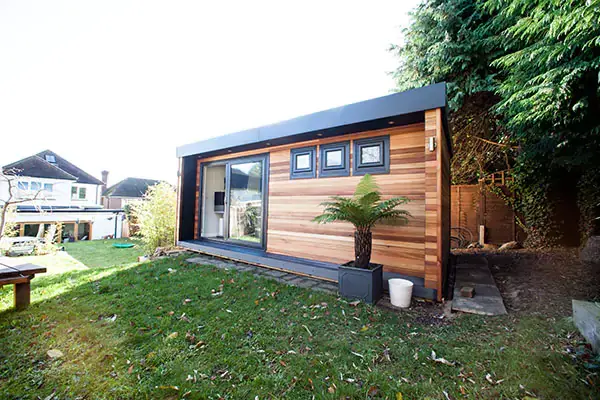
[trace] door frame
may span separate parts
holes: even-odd
[[[200,177],[198,191],[198,226],[197,237],[201,240],[218,242],[219,243],[230,243],[236,245],[259,248],[265,250],[267,246],[267,237],[268,203],[269,153],[264,153],[258,155],[235,157],[227,159],[200,163]],[[261,188],[262,194],[262,204],[261,211],[262,215],[261,228],[261,235],[260,242],[256,243],[235,239],[229,238],[229,215],[231,172],[231,165],[254,161],[263,161],[263,172]],[[215,238],[207,238],[202,236],[203,214],[204,177],[205,167],[217,166],[220,165],[225,166],[225,193],[223,225],[224,225],[223,239]]]

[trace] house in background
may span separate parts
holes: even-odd
[[[15,176],[10,180],[14,183],[13,194],[15,199],[25,200],[17,205],[16,221],[18,225],[19,236],[43,236],[44,232],[52,226],[60,223],[61,229],[59,233],[62,241],[100,239],[107,237],[121,237],[122,223],[125,213],[120,209],[104,209],[100,203],[103,182],[51,151],[47,150],[2,167],[3,174]],[[0,206],[9,197],[9,182],[0,181]]]
[[[196,251],[329,280],[337,281],[339,265],[354,258],[353,227],[347,223],[319,225],[311,221],[324,210],[319,204],[333,195],[350,196],[365,173],[374,174],[384,197],[407,196],[411,201],[403,207],[413,215],[407,226],[378,225],[373,230],[372,262],[384,264],[384,279],[399,277],[413,281],[415,296],[441,300],[445,287],[450,251],[450,161],[452,153],[446,113],[446,84],[437,84],[327,110],[270,125],[235,133],[182,146],[176,150],[180,161],[177,240],[179,246]]]
[[[132,201],[141,200],[149,187],[157,184],[161,181],[149,179],[137,178],[129,177],[106,189],[108,178],[108,171],[102,171],[102,179],[104,187],[102,194],[101,204],[106,208],[111,208],[120,209]]]

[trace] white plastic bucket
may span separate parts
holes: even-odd
[[[402,308],[406,308],[410,307],[413,287],[415,285],[411,281],[404,279],[389,279],[388,281],[389,285],[390,299],[392,305],[398,307]]]

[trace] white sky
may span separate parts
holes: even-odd
[[[175,148],[180,145],[386,94],[395,86],[387,73],[395,68],[397,61],[386,49],[401,40],[400,28],[408,23],[408,13],[419,0],[391,1],[254,1],[57,1],[0,0],[0,166],[49,148],[98,178],[102,169],[110,170],[109,185],[128,176],[161,179],[175,182],[177,167]]]

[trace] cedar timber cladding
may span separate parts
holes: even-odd
[[[449,251],[449,238],[450,234],[449,217],[449,162],[448,151],[447,144],[443,131],[441,109],[425,111],[425,247],[425,287],[438,289],[438,300],[441,300],[445,266],[449,256],[444,254],[444,250]],[[434,150],[430,149],[430,143],[434,143]]]
[[[289,180],[290,155],[289,149],[273,149],[270,154],[271,158],[267,252],[316,259],[339,264],[352,259],[354,254],[353,239],[353,227],[346,223],[320,225],[310,221],[323,210],[319,205],[333,195],[351,196],[362,176],[332,177],[302,180]],[[391,174],[376,175],[376,179],[385,197],[406,196],[412,201],[404,207],[414,216],[407,227],[379,225],[373,231],[373,262],[385,264],[386,271],[424,277],[424,183],[425,173],[423,135],[423,124],[347,135],[344,139],[353,140],[390,134]],[[320,140],[312,144],[320,145],[340,141],[339,137]]]

